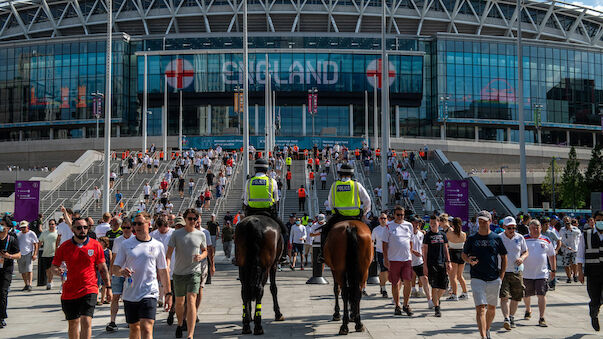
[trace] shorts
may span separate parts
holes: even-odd
[[[179,275],[173,274],[174,288],[174,293],[175,297],[184,297],[188,293],[193,293],[197,294],[199,292],[201,285],[201,273],[199,272],[186,275]]]
[[[115,181],[115,178],[110,178],[110,181],[113,182]]]
[[[87,316],[92,318],[97,300],[97,293],[92,293],[76,299],[65,300],[61,299],[61,303],[62,309],[65,315],[66,320],[73,320],[77,319],[81,316]]]
[[[148,319],[155,320],[156,316],[157,306],[157,298],[144,298],[137,302],[128,301],[124,300],[124,310],[127,324],[133,324],[138,322],[142,319]]]
[[[151,169],[150,168],[153,166],[151,164],[147,164],[147,168]]]
[[[414,272],[417,277],[421,277],[424,276],[423,268],[423,264],[419,264],[421,265],[413,266],[412,267],[412,268]]]
[[[449,253],[451,262],[457,264],[465,264],[464,260],[462,258],[462,249],[449,249]]]
[[[515,301],[521,301],[524,295],[525,288],[524,283],[521,272],[517,273],[513,272],[506,272],[504,278],[503,278],[499,295],[500,298],[509,298]]]
[[[436,265],[432,266],[428,265],[428,280],[431,287],[444,290],[448,288],[448,278],[445,266]]]
[[[377,261],[379,265],[380,271],[381,272],[386,272],[389,270],[385,267],[384,262],[383,253],[381,252],[376,252],[377,254]]]
[[[19,273],[31,273],[33,270],[33,262],[32,257],[33,255],[34,254],[30,253],[26,255],[22,255],[20,259],[17,260]]]
[[[547,291],[548,291],[548,285],[545,278],[541,279],[523,279],[523,282],[525,286],[525,296],[528,297],[532,296],[537,295],[545,296]]]
[[[201,269],[202,271],[201,273],[200,288],[204,288],[206,282],[208,277],[209,271],[208,267],[208,263],[206,262],[207,263],[203,264]]]
[[[576,252],[571,252],[573,251],[565,250],[562,256],[562,265],[565,267],[572,265],[576,263]]]
[[[149,194],[145,194],[144,196],[144,200],[148,200],[150,196]]]
[[[113,294],[120,295],[123,293],[124,285],[125,281],[125,277],[121,276],[112,276],[111,279],[111,289]]]
[[[501,284],[502,283],[500,278],[490,281],[486,281],[472,277],[471,281],[471,285],[475,306],[488,305],[497,306],[499,296],[499,292]]]
[[[213,246],[215,247],[216,245],[217,236],[215,235],[211,235],[211,241]]]
[[[389,274],[389,279],[392,284],[396,284],[401,281],[410,281],[412,278],[412,268],[411,261],[409,260],[407,261],[390,261]]]
[[[46,270],[50,268],[51,268],[52,262],[54,258],[55,257],[40,257],[39,260],[40,260],[41,270],[45,271]],[[50,281],[47,282],[50,283]]]
[[[294,253],[298,253],[303,254],[304,252],[304,244],[293,243],[293,251]]]

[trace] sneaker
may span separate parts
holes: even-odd
[[[527,311],[526,311],[524,315],[524,320],[530,320],[531,318],[531,312]]]
[[[295,269],[291,264],[290,267],[291,271],[295,271]]]
[[[26,291],[30,292],[34,290],[33,289],[31,285],[28,285]]]
[[[507,318],[504,319],[503,327],[507,330],[511,330],[511,327],[510,320]]]
[[[410,317],[411,316],[414,314],[411,310],[409,306],[403,306],[403,310],[406,314],[406,315]]]
[[[417,293],[417,297],[421,298],[426,297],[426,296],[423,290],[418,290]]]
[[[433,309],[434,307],[433,301],[432,300],[428,300],[428,307],[429,309]]]
[[[46,286],[46,290],[51,290],[52,286],[51,284],[47,284]]]
[[[544,318],[540,318],[538,323],[540,327],[548,327],[548,326]]]
[[[440,306],[436,306],[434,307],[435,309],[435,317],[441,317]]]
[[[516,324],[514,320],[514,317],[512,316],[510,316],[510,324],[511,328],[516,328]]]
[[[183,320],[183,322],[181,326],[180,326],[182,330],[183,331],[187,331],[188,329],[186,320]]]
[[[182,338],[183,330],[181,326],[177,326],[175,333],[175,337],[178,338]]]
[[[362,296],[364,297],[368,297],[369,296],[367,292],[365,291],[367,290],[363,290],[362,292]]]
[[[486,337],[487,339],[491,339],[491,335],[490,330],[487,330],[486,333]]]
[[[27,291],[28,287],[27,285],[23,287],[21,291]]]
[[[384,298],[388,298],[388,294],[386,290],[382,290],[381,293],[382,297]]]
[[[304,266],[301,266],[300,269],[302,271],[304,271]]]
[[[566,281],[566,283],[570,284],[572,282],[571,279],[572,278],[568,278]]]
[[[160,308],[163,307],[163,301],[159,300],[157,305],[159,309]]]
[[[451,301],[458,301],[459,299],[455,294],[451,294],[446,300]]]
[[[402,312],[400,307],[398,306],[396,306],[395,310],[394,315],[402,315]]]
[[[174,314],[171,310],[168,314],[167,321],[168,326],[169,326],[173,325],[174,319]]]
[[[458,298],[460,300],[466,300],[468,299],[468,295],[466,293],[462,293]]]
[[[118,330],[118,328],[116,324],[114,323],[116,322],[110,322],[106,327],[106,331],[109,332],[114,332]]]

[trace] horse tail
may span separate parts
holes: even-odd
[[[360,267],[358,256],[358,238],[357,229],[355,226],[349,225],[346,229],[347,240],[346,255],[346,270],[345,268],[346,276],[346,284],[348,288],[350,299],[354,301],[356,297],[360,298],[360,276],[361,278]]]
[[[244,269],[246,273],[248,280],[251,284],[249,287],[251,288],[251,297],[254,299],[262,285],[261,278],[261,269],[259,261],[261,243],[263,242],[263,234],[261,224],[253,219],[248,221],[247,234],[245,234],[247,254],[246,255],[246,263]]]

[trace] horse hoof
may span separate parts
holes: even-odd
[[[285,319],[285,317],[281,314],[280,314],[275,317],[275,321],[284,321]]]
[[[338,314],[334,314],[332,320],[335,321],[339,321],[341,320],[341,316]]]
[[[264,333],[263,329],[261,328],[256,328],[258,327],[254,328],[254,330],[253,334],[256,335],[263,335]]]
[[[356,324],[355,328],[356,332],[364,332],[365,328],[363,324]]]
[[[247,325],[243,327],[242,334],[251,334],[252,332],[250,326]]]
[[[344,325],[342,325],[339,332],[339,335],[347,335],[349,332],[348,328]]]

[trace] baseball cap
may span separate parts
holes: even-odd
[[[29,226],[29,222],[25,220],[21,221],[19,224],[19,228],[29,227],[27,226]]]
[[[178,225],[185,226],[186,224],[184,218],[179,216],[180,217],[176,217],[174,221],[174,225]]]
[[[322,214],[318,214],[317,219],[319,221],[325,221],[326,219],[325,215],[321,213]]]
[[[478,219],[482,219],[487,221],[491,221],[492,219],[490,212],[486,211],[487,210],[483,210],[478,213]]]
[[[512,216],[508,216],[503,219],[503,226],[513,225],[517,225],[516,221]]]
[[[417,218],[417,217],[413,215],[408,218],[409,222],[416,222],[421,220]]]

